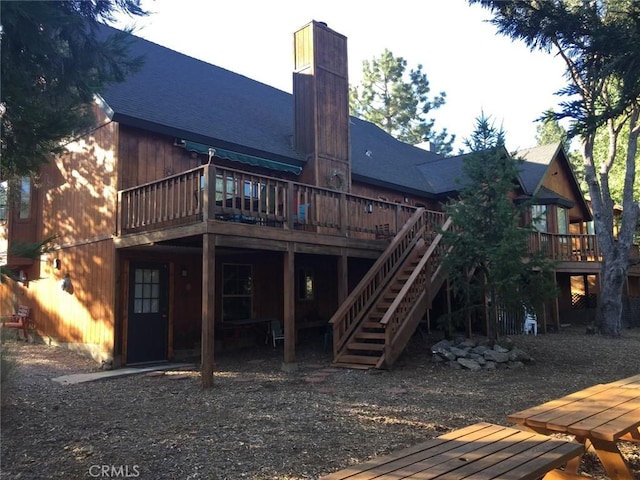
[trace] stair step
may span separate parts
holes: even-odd
[[[364,321],[361,325],[362,328],[384,330],[384,326],[379,323],[379,321]],[[384,314],[381,314],[378,318],[382,318]]]
[[[347,350],[364,351],[368,351],[372,352],[376,351],[378,352],[384,350],[384,344],[380,343],[353,342],[347,344]]]
[[[354,334],[354,338],[359,339],[385,340],[385,333],[383,332],[358,332]]]
[[[366,365],[370,365],[372,366],[377,364],[379,360],[379,356],[352,355],[343,355],[338,358],[338,362],[344,363],[348,363]]]

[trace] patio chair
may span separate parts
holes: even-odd
[[[534,336],[537,336],[538,327],[537,320],[535,314],[527,312],[525,313],[524,326],[524,335],[528,334],[533,333]]]
[[[273,348],[276,348],[276,342],[281,339],[284,343],[284,333],[279,320],[277,319],[272,319],[270,325],[270,330],[273,346]]]
[[[18,338],[19,336],[19,332],[22,331],[25,341],[29,341],[28,335],[28,331],[30,320],[30,308],[24,305],[20,305],[17,312],[14,314],[0,317],[0,324],[2,328],[13,328],[18,330]]]

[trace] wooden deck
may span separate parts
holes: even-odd
[[[364,251],[371,241],[388,241],[400,231],[416,210],[414,206],[390,202],[213,165],[205,165],[157,181],[120,191],[118,197],[117,247],[121,248],[144,243],[207,233],[218,233],[230,236],[232,244],[238,238],[254,237],[261,240],[305,242],[311,233],[316,238],[324,238],[327,244],[343,249],[346,243],[332,241],[330,237],[363,241]],[[532,232],[529,242],[531,251],[545,250],[549,258],[561,262],[557,269],[566,271],[592,269],[595,274],[600,270],[601,255],[595,235],[564,235]],[[431,212],[435,216],[442,216],[443,212]],[[433,222],[442,225],[443,218]],[[640,265],[631,268],[640,270]]]

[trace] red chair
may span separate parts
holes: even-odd
[[[16,314],[0,317],[0,321],[1,327],[6,328],[14,328],[22,331],[26,342],[28,339],[28,331],[30,320],[30,308],[24,305],[20,305]]]

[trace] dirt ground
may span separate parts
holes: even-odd
[[[302,343],[298,349],[298,371],[287,373],[281,370],[282,349],[268,346],[218,355],[214,388],[203,391],[198,371],[171,371],[161,375],[142,374],[73,385],[61,385],[50,380],[56,376],[97,370],[95,363],[61,348],[8,340],[4,343],[16,366],[3,374],[1,433],[1,479],[80,479],[114,477],[148,479],[310,479],[482,420],[507,425],[506,415],[598,383],[607,382],[640,373],[640,330],[626,330],[620,340],[585,334],[584,328],[572,327],[553,334],[513,337],[517,346],[534,356],[535,362],[523,368],[473,371],[459,370],[431,362],[430,346],[437,339],[416,337],[397,366],[389,371],[364,371],[330,368],[330,354],[322,351],[322,341]],[[620,448],[636,476],[640,480],[640,449],[637,444],[623,443]],[[606,479],[595,456],[588,454],[583,464],[584,473],[596,479]]]

